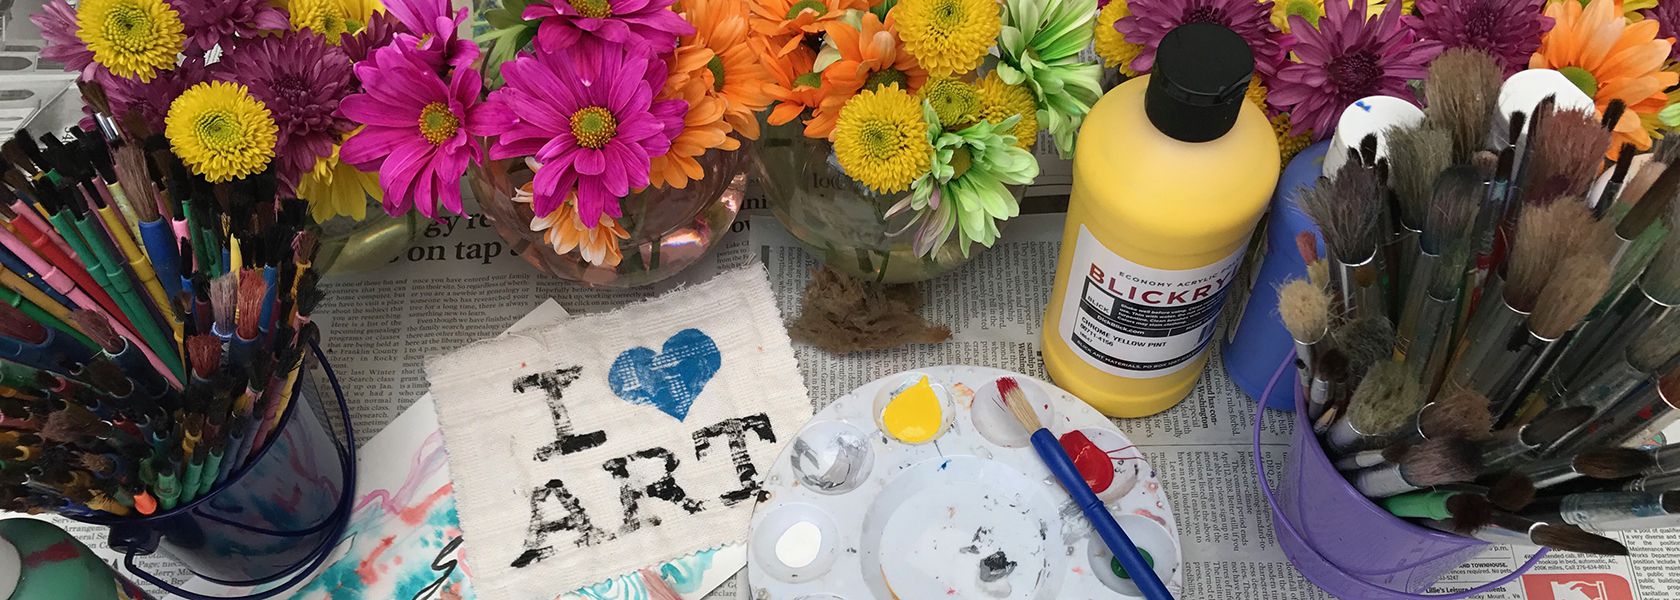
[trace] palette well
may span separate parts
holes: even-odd
[[[748,545],[748,576],[755,600],[833,600],[963,598],[1046,600],[1057,598],[1142,598],[1137,589],[1031,447],[1028,435],[1003,405],[995,381],[1013,376],[1032,402],[1041,422],[1055,434],[1098,495],[1175,595],[1182,589],[1181,549],[1171,508],[1152,467],[1111,422],[1074,396],[1050,384],[1002,369],[946,366],[899,373],[868,383],[820,411],[784,448],[764,482],[768,498],[755,509]]]

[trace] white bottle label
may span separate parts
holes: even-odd
[[[1090,365],[1109,374],[1135,378],[1159,377],[1182,370],[1203,352],[1212,338],[1230,284],[1238,270],[1246,245],[1227,257],[1209,266],[1186,270],[1162,270],[1139,265],[1109,250],[1082,225],[1077,239],[1058,330],[1063,340]]]

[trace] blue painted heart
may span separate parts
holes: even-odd
[[[721,355],[713,339],[702,331],[690,328],[678,332],[665,341],[659,354],[646,347],[637,347],[626,350],[617,356],[609,371],[608,382],[615,395],[633,404],[649,405],[680,421],[685,419],[694,401],[721,366]]]

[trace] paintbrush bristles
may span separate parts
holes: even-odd
[[[220,363],[223,350],[221,341],[214,334],[205,333],[189,336],[186,341],[193,371],[195,375],[201,379],[209,379],[214,373]]]
[[[265,296],[267,285],[259,270],[248,269],[243,272],[238,285],[237,316],[237,334],[240,338],[248,340],[254,339],[260,334],[260,314]]]
[[[1443,438],[1426,440],[1415,445],[1408,451],[1400,464],[1406,480],[1414,486],[1425,487],[1470,481],[1478,476],[1481,469],[1481,458],[1479,450],[1474,443],[1460,439]]]
[[[1655,178],[1648,190],[1643,193],[1617,226],[1616,233],[1624,239],[1632,239],[1668,212],[1676,197],[1680,195],[1680,168],[1663,168],[1661,173]],[[1641,170],[1641,174],[1657,165],[1654,161]]]
[[[1037,415],[1033,410],[1031,403],[1013,377],[1002,377],[996,383],[1001,399],[1005,406],[1029,434],[1038,431],[1042,426]]]
[[[1544,339],[1555,340],[1576,326],[1603,297],[1608,287],[1611,274],[1609,264],[1601,258],[1587,254],[1579,254],[1566,258],[1559,266],[1542,292],[1528,321],[1530,331]]]
[[[1438,176],[1452,164],[1453,140],[1446,130],[1421,124],[1416,126],[1391,128],[1387,133],[1387,148],[1393,165],[1392,186],[1398,200],[1399,218],[1404,225],[1412,229],[1423,229]]]
[[[1534,304],[1562,257],[1567,255],[1578,232],[1592,223],[1590,210],[1576,202],[1558,201],[1542,206],[1531,206],[1524,209],[1519,218],[1511,252],[1507,262],[1503,298],[1513,308],[1526,312],[1534,309]]]
[[[233,334],[235,325],[235,314],[238,295],[238,289],[237,276],[232,271],[211,280],[210,287],[211,304],[214,314],[214,323],[217,333],[227,335]]]
[[[1411,378],[1407,368],[1391,359],[1373,364],[1353,393],[1348,412],[1350,423],[1359,431],[1374,434],[1381,434],[1397,430],[1406,425],[1408,420],[1417,414],[1425,399],[1425,393],[1421,386]]]
[[[1668,305],[1680,304],[1680,235],[1669,235],[1640,278],[1640,288],[1653,299]]]
[[[1656,323],[1646,331],[1636,333],[1636,337],[1628,348],[1627,357],[1629,364],[1641,372],[1652,374],[1680,354],[1680,315],[1669,315],[1664,318],[1658,319]]]
[[[1612,134],[1601,126],[1596,111],[1585,109],[1555,108],[1542,116],[1543,128],[1541,136],[1530,142],[1533,146],[1529,165],[1525,167],[1524,195],[1528,203],[1543,203],[1559,197],[1583,195],[1600,169],[1610,144]]]
[[[1531,533],[1531,539],[1535,544],[1560,550],[1588,554],[1610,556],[1627,556],[1629,552],[1625,545],[1615,540],[1587,532],[1577,527],[1570,525],[1546,523],[1534,528]]]
[[[1341,168],[1331,180],[1319,180],[1318,185],[1302,193],[1301,202],[1304,209],[1318,223],[1326,245],[1335,259],[1344,263],[1357,264],[1375,255],[1379,239],[1378,226],[1383,210],[1381,202],[1382,190],[1374,171],[1351,161]]]
[[[1451,133],[1452,162],[1460,164],[1468,162],[1472,154],[1483,148],[1489,122],[1494,118],[1500,88],[1504,78],[1502,70],[1490,55],[1480,50],[1455,48],[1442,53],[1430,64],[1423,86],[1424,95],[1427,100],[1426,117],[1430,123]]]
[[[1358,379],[1364,377],[1368,369],[1378,362],[1392,357],[1395,340],[1395,333],[1391,323],[1385,318],[1366,318],[1352,321],[1336,327],[1332,334],[1334,345],[1342,350],[1348,360],[1348,372],[1351,379]]]
[[[1418,430],[1425,438],[1456,437],[1472,440],[1487,439],[1495,422],[1490,412],[1488,398],[1470,390],[1456,390],[1441,396],[1418,413]]]
[[[1286,328],[1295,340],[1302,343],[1316,343],[1325,336],[1329,323],[1330,297],[1324,289],[1301,279],[1294,279],[1283,285],[1279,292],[1279,311]]]
[[[73,323],[76,327],[104,350],[113,354],[121,352],[125,343],[111,326],[109,322],[104,316],[92,311],[79,309],[71,312],[70,316]]]
[[[1431,207],[1427,209],[1421,242],[1423,251],[1433,255],[1443,254],[1449,242],[1466,240],[1484,193],[1484,184],[1480,175],[1471,167],[1460,166],[1447,169],[1434,181]]]
[[[1629,448],[1606,448],[1580,453],[1572,462],[1575,471],[1587,477],[1604,480],[1618,479],[1640,475],[1655,465],[1655,459],[1651,454],[1641,450]]]

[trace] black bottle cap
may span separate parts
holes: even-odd
[[[1225,135],[1234,126],[1254,71],[1253,53],[1241,37],[1228,28],[1210,23],[1192,23],[1175,28],[1161,40],[1146,92],[1145,111],[1152,124],[1161,132],[1177,140],[1195,143],[1211,141]]]

